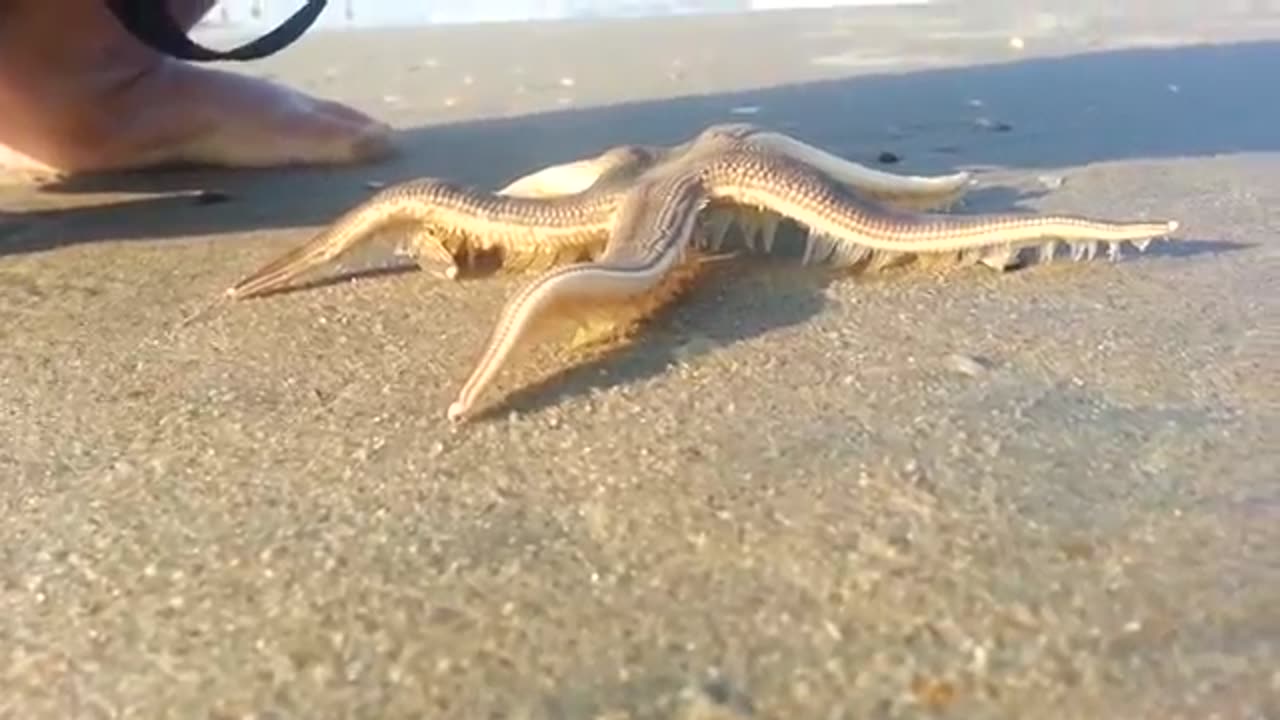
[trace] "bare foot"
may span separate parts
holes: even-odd
[[[8,0],[0,18],[0,169],[69,174],[188,164],[240,167],[351,163],[379,159],[392,153],[391,128],[350,108],[276,84],[230,72],[201,67],[162,56],[138,42],[122,28],[100,0]],[[174,16],[188,28],[212,6],[212,0],[169,0]]]

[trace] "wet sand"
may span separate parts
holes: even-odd
[[[1280,96],[1264,75],[1280,65],[1280,15],[1257,5],[1196,17],[1197,3],[1139,3],[1112,17],[1096,3],[1039,2],[1012,16],[977,1],[963,6],[546,25],[316,33],[279,57],[248,67],[366,107],[404,129],[403,156],[382,166],[285,172],[175,172],[0,189],[0,688],[0,718],[1211,718],[1280,718],[1280,281]],[[750,118],[867,163],[888,150],[903,173],[975,168],[982,184],[964,211],[1018,208],[1181,220],[1177,241],[1120,262],[1064,263],[1009,273],[904,271],[832,281],[790,268],[733,267],[717,274],[615,356],[574,366],[545,351],[504,375],[486,419],[455,429],[443,414],[518,278],[449,285],[422,272],[370,276],[202,312],[226,287],[370,193],[367,184],[435,174],[487,185],[621,141],[679,141],[712,122]],[[224,191],[226,203],[193,201],[196,190]]]

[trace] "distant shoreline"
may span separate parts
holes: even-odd
[[[564,0],[551,9],[520,8],[518,3],[506,9],[491,8],[481,13],[475,9],[436,9],[420,6],[410,9],[393,0],[351,0],[350,4],[332,2],[317,22],[316,27],[329,30],[527,22],[545,22],[602,19],[678,17],[682,16],[825,9],[837,7],[861,8],[928,5],[934,0],[844,0],[840,2],[818,2],[814,0],[740,0],[633,3],[618,2],[594,4]],[[252,32],[277,25],[296,9],[296,3],[278,10],[261,0],[258,17],[252,17],[251,0],[222,1],[195,29],[199,32]]]

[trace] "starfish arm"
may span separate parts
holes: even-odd
[[[964,172],[935,176],[899,175],[878,170],[836,155],[786,135],[744,123],[712,126],[702,133],[701,139],[730,137],[735,141],[791,158],[828,175],[832,180],[885,204],[906,209],[929,210],[950,207],[964,195],[971,183],[971,174]],[[679,156],[692,147],[692,142],[664,148],[648,148],[647,156],[637,157],[629,152],[639,148],[633,145],[618,146],[594,157],[548,166],[519,177],[500,190],[498,194],[516,197],[561,197],[584,192],[629,162],[639,164],[632,172],[644,170],[661,161]]]
[[[617,186],[634,181],[644,172],[681,154],[689,143],[672,147],[661,147],[630,144],[615,146],[593,157],[545,167],[517,178],[498,191],[499,195],[512,197],[541,198],[565,197],[608,186]]]
[[[457,257],[495,248],[514,258],[529,260],[530,256],[562,257],[602,243],[616,208],[617,196],[601,193],[550,199],[504,197],[488,192],[431,178],[409,181],[385,189],[345,214],[306,243],[274,259],[227,290],[229,297],[244,298],[276,290],[309,270],[332,261],[374,238],[382,231],[401,225],[416,226],[413,235],[414,254],[424,263],[446,266],[445,275],[456,275]]]
[[[608,169],[600,156],[545,167],[517,178],[499,190],[497,194],[513,197],[540,198],[559,197],[577,194],[585,191],[597,182]]]
[[[480,397],[515,353],[549,331],[555,320],[574,319],[582,324],[584,316],[613,316],[615,322],[631,322],[655,310],[679,292],[688,273],[679,272],[700,263],[688,252],[705,199],[696,175],[684,172],[659,181],[642,183],[627,196],[620,209],[615,230],[600,260],[554,269],[519,291],[504,307],[480,357],[447,414],[452,421],[460,421],[470,414]]]
[[[904,209],[927,210],[947,208],[959,200],[965,193],[972,181],[971,174],[962,171],[946,175],[930,176],[902,175],[881,171],[839,156],[780,133],[756,129],[744,137],[747,144],[794,160],[826,175],[833,181],[887,205]]]
[[[805,260],[838,265],[860,261],[870,254],[961,254],[980,258],[1002,256],[1032,246],[1049,246],[1060,239],[1092,250],[1098,241],[1113,243],[1113,255],[1121,242],[1131,242],[1143,246],[1152,239],[1165,236],[1178,229],[1177,221],[1116,222],[1068,215],[1034,215],[1016,214],[956,215],[909,213],[865,202],[819,171],[785,156],[753,150],[738,150],[719,154],[709,160],[701,172],[707,193],[712,199],[763,209],[808,227],[811,246]]]

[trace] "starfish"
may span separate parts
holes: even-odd
[[[623,145],[593,157],[548,167],[519,178],[495,193],[434,178],[418,179],[387,188],[345,214],[311,240],[261,268],[226,291],[234,299],[272,292],[313,268],[337,258],[392,226],[407,225],[411,230],[409,250],[420,266],[452,279],[486,264],[498,272],[539,271],[540,275],[510,298],[500,313],[480,357],[446,414],[454,422],[473,416],[482,395],[521,349],[569,323],[580,331],[575,344],[591,344],[627,333],[690,286],[710,259],[721,258],[729,228],[736,223],[743,229],[743,252],[771,253],[778,220],[790,220],[809,230],[801,263],[848,269],[880,268],[920,258],[959,264],[981,263],[1000,270],[1020,261],[1023,251],[1036,250],[1043,261],[1054,257],[1059,241],[1071,245],[1073,260],[1092,259],[1101,242],[1115,260],[1125,242],[1140,248],[1177,230],[1177,221],[1110,221],[1070,215],[987,214],[964,215],[939,212],[960,199],[972,180],[966,172],[931,177],[885,174],[776,132],[748,124],[712,125],[687,142],[672,146]]]

